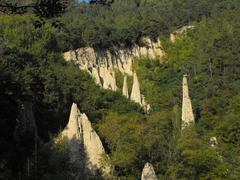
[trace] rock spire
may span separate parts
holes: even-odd
[[[127,77],[125,74],[124,79],[122,92],[123,94],[126,98],[129,98],[128,90]]]
[[[69,121],[66,127],[60,135],[64,138],[66,138],[68,144],[70,149],[70,153],[71,161],[79,168],[80,174],[78,175],[86,177],[90,174],[95,174],[97,170],[102,170],[105,175],[110,174],[110,166],[102,166],[101,161],[102,155],[104,155],[105,151],[101,141],[99,137],[92,127],[90,122],[86,114],[82,114],[75,103],[73,103],[71,109]]]
[[[157,180],[157,178],[153,167],[150,163],[146,163],[143,169],[142,173],[141,180]]]
[[[195,119],[194,120],[194,115],[193,113],[191,100],[189,94],[187,78],[187,75],[184,75],[183,78],[183,85],[182,83],[183,88],[182,97],[183,95],[182,104],[182,128],[183,128],[193,123],[194,123]]]
[[[140,90],[140,86],[137,75],[134,71],[133,77],[133,81],[132,90],[130,98],[131,100],[139,104],[147,114],[149,114],[151,109],[150,103],[149,105],[145,100],[145,96],[141,94]]]
[[[133,82],[131,95],[130,99],[135,102],[140,104],[141,106],[142,104],[142,100],[140,90],[140,86],[137,75],[134,71],[133,80]]]

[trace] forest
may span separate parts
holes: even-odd
[[[140,179],[145,162],[151,163],[159,180],[240,180],[240,40],[240,0],[116,0],[103,3],[81,3],[73,0],[69,0],[63,12],[57,12],[57,16],[44,16],[31,9],[12,12],[1,11],[1,3],[17,3],[10,0],[0,1],[0,180],[77,180],[73,173],[79,170],[71,162],[68,148],[62,143],[53,145],[54,138],[62,131],[68,122],[71,105],[74,101],[82,112],[86,113],[99,136],[109,157],[108,162],[114,169],[109,179],[131,180]],[[104,49],[112,51],[117,48],[130,48],[135,45],[144,46],[143,37],[148,37],[153,41],[160,40],[166,54],[162,59],[145,57],[135,59],[133,69],[137,72],[142,91],[146,99],[151,105],[151,113],[147,113],[136,103],[124,97],[121,92],[121,83],[117,82],[120,88],[116,92],[100,88],[88,73],[78,68],[73,62],[64,61],[63,52],[83,47],[91,47],[95,49]],[[195,124],[181,131],[182,81],[183,74],[188,74],[189,88],[195,120]],[[189,25],[194,27],[176,39],[173,44],[170,40],[170,34],[180,28]],[[23,107],[24,103],[33,110],[32,122],[26,122]],[[27,5],[35,2],[35,0],[20,0],[18,5]],[[217,137],[217,145],[213,148],[208,140],[212,137]],[[91,179],[105,179],[101,174],[97,174]],[[123,79],[122,74],[116,74],[118,79]],[[130,77],[129,87],[133,84]]]

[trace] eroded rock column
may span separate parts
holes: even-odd
[[[135,102],[141,105],[142,104],[141,99],[140,86],[137,75],[138,74],[134,73],[133,78],[133,83],[131,95],[130,99]]]
[[[189,94],[187,78],[187,75],[184,75],[183,78],[183,85],[182,83],[183,88],[182,97],[183,95],[182,104],[182,129],[187,126],[189,126],[189,125],[194,123],[195,120],[192,108],[192,105],[191,100]]]
[[[103,166],[101,162],[103,155],[106,155],[104,148],[101,141],[99,137],[95,131],[92,127],[91,123],[86,115],[86,114],[80,112],[75,103],[73,103],[71,109],[69,120],[68,124],[60,135],[62,137],[66,140],[69,146],[70,152],[70,157],[72,162],[78,167],[81,172],[78,176],[84,176],[86,180],[89,174],[95,174],[98,170],[102,171],[104,175],[110,174],[110,166],[107,165]]]
[[[73,103],[71,107],[71,110],[68,123],[66,127],[64,129],[60,134],[56,141],[58,144],[59,140],[61,140],[63,139],[68,145],[70,152],[70,159],[73,164],[79,169],[79,172],[76,174],[79,176],[83,175],[84,169],[84,155],[79,152],[83,152],[82,149],[82,142],[83,144],[82,136],[81,132],[79,128],[78,119],[80,115],[80,112],[75,103]]]

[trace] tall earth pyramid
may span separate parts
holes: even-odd
[[[187,75],[184,75],[183,78],[183,88],[182,97],[183,95],[182,104],[182,129],[186,127],[195,122],[194,114],[193,113],[191,100],[189,94],[187,78]]]
[[[78,168],[79,168],[79,172],[78,177],[83,177],[87,180],[90,175],[94,175],[97,171],[101,170],[105,176],[110,173],[110,166],[103,166],[101,163],[102,155],[106,154],[103,146],[101,141],[99,137],[92,127],[90,122],[86,114],[82,114],[75,103],[73,103],[71,109],[69,121],[66,127],[59,136],[65,138],[69,146],[70,152],[70,157],[73,164]]]
[[[73,103],[71,107],[71,109],[68,123],[67,125],[57,138],[56,141],[57,144],[59,140],[64,139],[64,143],[66,142],[70,151],[70,158],[71,162],[78,170],[78,172],[74,175],[77,177],[85,176],[84,175],[85,168],[85,164],[84,160],[85,154],[82,147],[83,147],[82,134],[79,128],[78,119],[79,118],[81,114],[75,103]]]
[[[141,96],[140,90],[140,86],[137,75],[134,71],[133,78],[133,83],[131,95],[130,99],[135,102],[140,104],[141,105],[142,105]]]
[[[142,173],[141,180],[157,180],[157,178],[153,167],[152,164],[148,163],[146,163],[143,169]]]

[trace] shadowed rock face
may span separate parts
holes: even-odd
[[[141,180],[157,180],[157,178],[153,167],[150,163],[146,163],[142,172]]]
[[[187,78],[187,75],[184,75],[183,78],[183,91],[182,108],[182,128],[183,128],[190,125],[190,124],[194,123],[195,119],[194,120],[194,115],[193,113],[191,100],[189,94]]]
[[[99,137],[92,127],[91,123],[86,115],[81,113],[77,107],[76,103],[72,103],[71,111],[68,124],[59,136],[66,138],[69,145],[70,150],[71,154],[70,153],[71,161],[78,167],[80,172],[78,176],[83,176],[86,180],[89,174],[94,174],[101,169],[105,175],[110,174],[110,166],[103,167],[100,161],[102,157],[105,153],[102,143]]]

